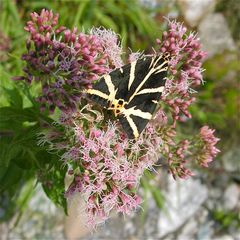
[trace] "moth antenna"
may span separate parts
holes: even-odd
[[[157,53],[155,49],[154,48],[153,46],[152,49],[154,53],[155,56]]]
[[[88,89],[83,89],[82,92],[84,94],[86,94],[88,91]]]

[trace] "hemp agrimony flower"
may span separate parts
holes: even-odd
[[[23,54],[22,58],[27,64],[24,69],[25,75],[16,79],[24,80],[29,83],[33,81],[41,83],[42,93],[37,99],[43,110],[47,108],[53,111],[57,107],[64,111],[70,110],[75,111],[76,107],[76,102],[82,97],[82,90],[88,88],[94,80],[98,79],[102,74],[106,73],[110,70],[109,66],[114,67],[119,66],[120,62],[118,54],[121,54],[121,49],[116,41],[116,37],[112,31],[94,29],[91,34],[78,33],[76,28],[70,30],[63,26],[58,26],[58,14],[53,14],[52,11],[42,10],[40,14],[34,13],[31,14],[31,21],[27,22],[25,29],[31,35],[27,41],[27,53]]]
[[[196,155],[197,160],[200,165],[204,167],[208,167],[208,164],[213,161],[213,160],[220,151],[220,150],[215,147],[217,146],[215,146],[220,139],[215,137],[214,134],[215,130],[211,129],[210,130],[208,126],[205,126],[200,129],[199,140],[199,150]]]
[[[137,140],[129,140],[121,128],[119,123],[111,113],[94,105],[85,98],[84,92],[102,75],[124,65],[121,46],[118,36],[113,31],[100,28],[94,28],[88,33],[78,33],[77,29],[70,30],[62,26],[58,27],[58,15],[44,9],[40,14],[35,13],[31,14],[31,19],[24,28],[31,35],[27,42],[27,53],[21,57],[27,63],[24,71],[25,75],[15,79],[24,80],[30,84],[34,82],[40,83],[42,87],[42,93],[37,97],[42,109],[49,109],[53,111],[57,106],[61,111],[61,116],[57,122],[43,130],[39,139],[39,144],[47,147],[49,151],[58,155],[60,160],[68,169],[66,177],[71,177],[72,181],[66,186],[65,197],[71,199],[77,192],[87,203],[84,210],[88,217],[88,223],[93,226],[106,220],[112,211],[128,214],[140,205],[141,199],[137,192],[140,184],[140,179],[146,169],[151,170],[155,168],[157,164],[167,165],[170,174],[175,178],[188,178],[194,174],[191,166],[196,163],[203,167],[207,167],[219,151],[215,146],[219,139],[214,136],[214,131],[205,126],[200,131],[199,135],[183,139],[176,128],[177,121],[192,117],[188,108],[194,102],[193,88],[202,83],[202,61],[206,54],[202,51],[199,40],[193,33],[187,34],[187,30],[182,24],[168,20],[168,30],[164,32],[161,39],[157,39],[158,53],[166,53],[170,54],[169,69],[165,89],[155,114]],[[140,58],[144,53],[137,53],[129,54],[128,61],[130,62]]]
[[[202,64],[202,60],[206,57],[207,53],[201,50],[201,45],[198,38],[196,34],[191,33],[187,35],[187,28],[181,24],[175,21],[168,20],[168,31],[163,32],[162,39],[157,39],[157,43],[159,46],[159,51],[169,53],[171,57],[169,64],[169,75],[166,84],[165,90],[162,99],[170,109],[174,122],[182,119],[181,115],[183,114],[186,118],[191,118],[191,115],[188,110],[189,107],[195,99],[191,94],[191,93],[195,91],[191,88],[198,86],[203,82],[202,75],[203,69],[201,68]]]

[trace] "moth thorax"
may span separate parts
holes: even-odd
[[[114,99],[114,100],[109,102],[109,105],[108,110],[112,110],[113,111],[115,116],[117,116],[123,112],[124,108],[124,105],[127,103],[122,99]]]

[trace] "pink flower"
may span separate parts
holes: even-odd
[[[163,94],[162,99],[169,108],[172,114],[173,122],[175,126],[176,121],[182,119],[181,114],[188,118],[191,118],[191,115],[188,110],[189,107],[194,100],[194,99],[190,94],[195,91],[191,88],[199,85],[203,82],[202,77],[202,61],[207,54],[201,50],[201,45],[196,35],[192,33],[187,34],[187,29],[181,24],[175,21],[171,21],[168,19],[168,31],[163,32],[162,40],[157,39],[157,43],[161,49],[159,51],[164,53],[166,52],[170,54],[169,69],[169,74],[166,83],[165,89]]]
[[[47,109],[53,112],[56,107],[65,112],[75,112],[77,104],[83,95],[82,90],[90,87],[93,81],[110,70],[109,63],[110,56],[105,53],[106,49],[100,36],[89,34],[78,33],[77,28],[73,28],[73,31],[62,26],[58,26],[58,14],[53,14],[53,12],[43,9],[40,14],[34,13],[31,14],[31,21],[27,22],[25,29],[30,35],[27,41],[27,52],[22,55],[22,60],[26,62],[26,66],[24,69],[24,76],[13,78],[16,80],[24,80],[28,83],[37,82],[41,82],[42,88],[42,94],[36,99],[40,104],[41,111]]]
[[[139,52],[131,52],[129,55],[128,60],[130,63],[136,61],[140,58],[143,53]]]
[[[189,164],[188,157],[188,156],[190,153],[188,149],[189,149],[190,142],[188,140],[184,140],[174,145],[169,148],[165,149],[164,154],[167,159],[169,167],[169,171],[172,175],[175,180],[177,177],[181,178],[186,179],[189,177],[194,175],[192,171],[185,166],[188,164]]]
[[[74,179],[67,190],[64,196],[69,197],[78,192],[83,196],[87,202],[87,207],[85,210],[88,216],[89,223],[96,224],[107,219],[111,211],[117,211],[128,214],[133,210],[138,207],[141,201],[139,196],[135,193],[139,185],[139,181],[145,169],[152,169],[154,164],[158,160],[162,138],[158,136],[151,122],[137,141],[129,141],[116,124],[109,122],[106,123],[97,111],[86,105],[77,112],[71,114],[71,121],[67,118],[66,114],[62,114],[60,125],[66,126],[66,134],[69,138],[61,158],[64,163],[69,165]],[[51,138],[53,146],[59,143],[56,140]]]
[[[208,167],[208,164],[213,161],[213,160],[220,151],[216,146],[215,146],[220,139],[215,137],[214,134],[215,130],[211,129],[207,126],[205,126],[200,129],[199,139],[200,143],[199,146],[199,151],[197,154],[197,162],[203,167]]]
[[[125,149],[129,149],[130,153],[132,147],[126,138],[121,140],[115,125],[109,123],[106,131],[101,130],[93,127],[87,135],[80,127],[75,127],[75,139],[74,148],[70,148],[68,152],[63,155],[62,158],[69,162],[70,159],[78,165],[84,167],[84,172],[78,174],[79,181],[74,181],[70,186],[66,193],[67,198],[78,191],[85,195],[89,193],[90,197],[86,199],[88,203],[86,210],[90,221],[93,225],[94,219],[100,218],[104,221],[112,209],[126,213],[128,213],[139,205],[139,199],[132,190],[134,188],[139,184],[139,174],[142,174],[143,168],[140,172],[135,170],[138,166],[137,159],[129,160]]]
[[[154,117],[151,121],[151,124],[153,128],[158,128],[167,124],[167,119],[168,121],[166,113],[161,109],[159,109]]]
[[[114,68],[119,68],[124,64],[121,58],[122,53],[123,53],[121,45],[121,42],[119,42],[117,34],[110,30],[107,30],[103,28],[93,28],[90,32],[90,33],[98,38],[104,50],[104,53],[108,56],[111,63],[109,64],[114,66]]]

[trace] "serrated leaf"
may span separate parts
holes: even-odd
[[[63,167],[57,168],[55,167],[51,169],[44,173],[41,174],[43,174],[42,176],[43,180],[44,178],[48,181],[42,181],[42,186],[46,194],[56,205],[61,206],[64,210],[67,215],[67,203],[66,199],[64,195],[65,190],[65,186],[64,182],[67,169],[67,167]]]
[[[37,118],[33,108],[29,108],[21,109],[13,107],[4,107],[0,108],[0,121],[6,121],[14,119],[14,121],[19,121],[24,122],[26,121],[33,122],[37,120]]]
[[[17,89],[15,88],[11,89],[5,88],[3,86],[3,89],[5,93],[7,98],[8,98],[10,105],[14,107],[19,108],[21,109],[23,105],[23,100],[21,95]]]
[[[22,150],[21,145],[17,145],[3,140],[5,139],[0,139],[0,150],[1,148],[0,155],[0,168],[8,167],[10,161],[18,155]]]

